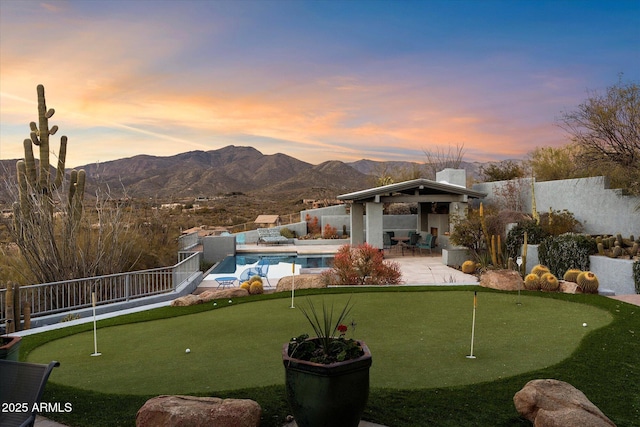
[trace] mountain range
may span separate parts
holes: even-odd
[[[108,186],[112,196],[121,197],[125,195],[134,198],[153,198],[161,200],[176,200],[238,193],[251,194],[267,198],[333,198],[338,195],[366,188],[374,185],[376,175],[382,170],[393,171],[421,168],[424,164],[417,162],[379,162],[365,159],[350,163],[338,161],[329,161],[314,165],[281,153],[266,155],[252,147],[231,145],[220,149],[208,151],[192,151],[165,157],[142,155],[100,163],[78,166],[75,170],[84,169],[87,173],[86,191],[88,196],[94,194],[97,186]],[[4,182],[14,182],[16,160],[0,160],[0,178]],[[480,163],[463,163],[463,167],[473,176],[478,174]],[[6,188],[4,184],[1,199],[7,200]]]

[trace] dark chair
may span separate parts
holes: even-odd
[[[409,232],[409,237],[408,248],[412,250],[412,252],[416,248],[421,236],[418,233],[414,232]]]
[[[383,233],[383,249],[390,249],[392,245],[391,236],[387,233]]]
[[[395,232],[393,231],[386,231],[385,233],[388,235],[391,242],[391,246],[397,245],[399,243],[391,238],[395,237]]]
[[[424,240],[419,241],[416,245],[416,249],[417,247],[420,251],[420,255],[421,254],[423,249],[429,250],[430,253],[432,253],[432,249],[434,246],[434,238],[432,234],[428,233],[427,235],[426,233]]]
[[[4,360],[0,360],[0,402],[17,405],[18,407],[0,411],[0,426],[7,427],[25,427],[34,425],[37,413],[37,407],[40,403],[46,383],[54,367],[59,367],[59,362],[53,361],[47,365]]]

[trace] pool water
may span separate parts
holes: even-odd
[[[268,279],[277,279],[294,274],[299,275],[302,269],[311,268],[331,268],[333,265],[334,255],[304,255],[300,256],[291,254],[272,254],[266,255],[250,254],[242,255],[238,254],[234,256],[228,256],[212,269],[205,280],[213,280],[220,277],[235,277],[239,279],[244,271],[251,268],[256,268],[261,260],[269,264],[267,275]]]

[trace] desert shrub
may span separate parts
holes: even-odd
[[[535,220],[527,220],[517,223],[508,233],[506,238],[507,256],[514,259],[519,255],[521,247],[524,243],[524,234],[526,231],[528,244],[540,244],[545,238],[549,236],[548,232],[538,225]]]
[[[453,216],[453,228],[450,234],[450,240],[454,245],[466,247],[476,253],[481,249],[485,247],[480,217],[477,210],[469,210],[467,217],[457,216]]]
[[[632,268],[633,270],[633,275],[635,287],[636,294],[640,294],[640,261],[635,261]]]
[[[336,227],[332,227],[330,224],[326,224],[323,231],[323,235],[322,237],[326,239],[336,239],[339,237],[338,234],[337,229]]]
[[[288,228],[284,227],[280,229],[280,234],[285,237],[291,239],[295,238],[296,237],[296,233]]]
[[[559,210],[540,214],[540,225],[548,234],[556,236],[567,233],[580,233],[583,229],[582,223],[576,219],[572,213],[565,209],[561,211]]]
[[[384,259],[381,251],[366,243],[353,247],[346,245],[341,246],[335,256],[333,268],[323,273],[322,279],[328,285],[380,285],[399,284],[401,281],[401,272],[398,264]]]
[[[306,214],[305,220],[307,224],[307,230],[308,234],[315,236],[316,235],[320,235],[321,233],[321,227],[319,223],[319,220],[317,216],[312,217],[308,214]]]
[[[567,233],[559,236],[550,236],[543,240],[538,249],[539,262],[547,267],[554,275],[562,277],[564,272],[571,268],[579,269],[583,271],[589,270],[590,263],[589,258],[590,255],[597,253],[597,248],[595,240],[589,236],[571,233]]]

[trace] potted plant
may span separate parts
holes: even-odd
[[[329,307],[323,304],[321,316],[309,299],[309,309],[300,308],[317,336],[311,338],[306,334],[300,335],[284,345],[282,354],[285,371],[286,395],[298,427],[330,426],[335,427],[357,427],[360,421],[369,395],[369,369],[372,363],[371,353],[364,342],[345,338],[349,327],[344,323],[352,307],[348,302],[334,321],[333,306]]]
[[[7,360],[18,361],[19,351],[21,340],[21,336],[0,336],[0,359]]]

